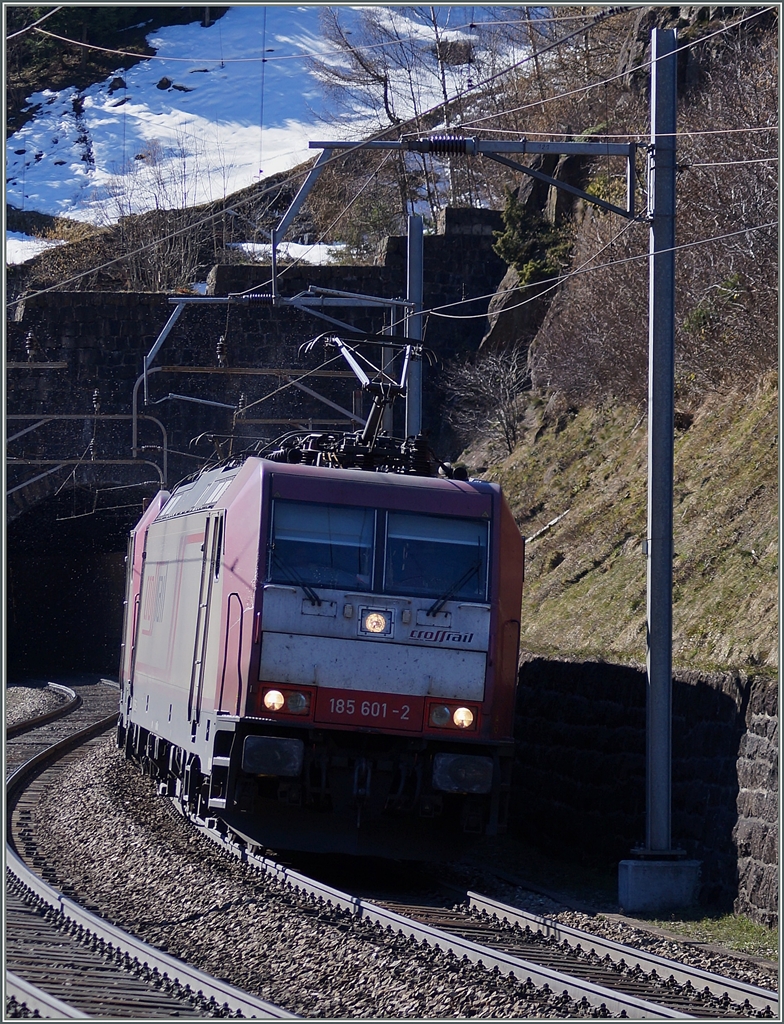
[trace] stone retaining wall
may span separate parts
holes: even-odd
[[[742,737],[737,762],[738,796],[737,800],[738,820],[732,833],[738,857],[738,894],[734,903],[735,912],[744,913],[754,920],[774,927],[778,922],[778,816],[779,804],[778,781],[778,681],[760,678],[751,681],[749,698],[745,716],[746,731]]]
[[[13,443],[11,456],[42,459],[81,458],[86,450],[85,432],[90,433],[96,391],[102,415],[131,415],[133,391],[145,359],[174,309],[165,294],[73,291],[39,293],[14,306],[7,327],[7,405],[9,415],[84,415],[84,425],[50,422]],[[193,437],[232,430],[245,437],[276,436],[288,429],[288,424],[233,424],[231,413],[243,393],[249,405],[276,390],[276,396],[255,407],[252,416],[258,419],[336,420],[336,411],[291,388],[277,392],[277,379],[230,373],[242,367],[309,369],[325,358],[323,347],[308,357],[300,354],[301,344],[333,328],[328,322],[288,306],[224,304],[189,306],[177,321],[156,358],[149,388],[152,408],[136,407],[160,418],[168,432],[170,480],[176,480],[195,467],[190,447]],[[493,231],[501,227],[501,215],[491,210],[445,210],[436,234],[424,237],[424,306],[433,312],[424,317],[424,345],[436,355],[436,362],[426,361],[424,426],[441,458],[448,458],[455,441],[440,413],[438,375],[449,360],[477,351],[483,335],[488,302],[507,268],[493,250]],[[389,238],[379,266],[281,267],[280,294],[288,298],[312,286],[394,299],[406,295],[406,238]],[[270,288],[270,268],[259,264],[214,267],[208,283],[211,297]],[[61,485],[60,473],[15,490],[39,471],[16,466],[10,481],[12,513],[20,514]],[[329,368],[342,370],[351,380],[318,378],[310,382],[326,398],[350,409],[356,382],[340,359]],[[100,459],[131,458],[130,431],[100,427]],[[385,325],[380,312],[340,307],[323,311],[366,332],[380,332]],[[137,471],[103,465],[101,472],[105,485],[140,479]],[[150,451],[161,439],[154,426],[138,441]],[[165,367],[212,367],[210,374],[161,371]],[[225,373],[218,373],[218,341],[223,338]],[[403,408],[395,408],[395,430],[402,430]],[[14,421],[14,430],[27,430],[28,422]]]
[[[515,810],[513,827],[542,841],[574,850],[577,836],[587,858],[609,864],[624,858],[645,839],[645,672],[634,668],[596,663],[576,663],[530,658],[521,667],[516,724]],[[778,923],[778,844],[777,681],[764,676],[677,674],[673,686],[672,844],[702,862],[701,901],[733,909],[769,926]]]

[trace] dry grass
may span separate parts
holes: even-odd
[[[512,455],[488,460],[480,447],[462,456],[471,467],[490,464],[485,477],[501,482],[523,533],[529,537],[567,509],[565,518],[528,545],[523,610],[522,647],[536,654],[593,657],[642,665],[646,654],[646,561],[641,549],[647,526],[647,424],[635,407],[612,406],[569,411],[532,396],[526,413],[522,440]],[[677,432],[675,449],[673,659],[676,668],[776,670],[778,663],[778,387],[772,372],[748,395],[712,396],[700,406],[689,429]]]

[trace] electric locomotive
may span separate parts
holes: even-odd
[[[464,839],[505,829],[511,775],[524,543],[498,484],[430,475],[436,468],[417,439],[394,445],[376,432],[371,436],[302,436],[263,457],[254,455],[210,468],[153,501],[130,536],[118,740],[159,778],[159,788],[261,847],[416,858],[442,857]],[[375,470],[362,466],[374,452]]]

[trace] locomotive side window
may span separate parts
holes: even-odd
[[[385,592],[431,597],[441,601],[456,599],[483,602],[487,597],[488,523],[484,521],[390,512],[387,519],[387,529],[384,583]]]
[[[276,500],[273,505],[273,517],[268,574],[272,582],[297,584],[315,587],[336,588],[369,591],[372,585],[373,543],[375,527],[375,512],[371,509]]]

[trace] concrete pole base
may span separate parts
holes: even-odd
[[[623,913],[656,913],[686,908],[695,904],[697,899],[701,862],[696,860],[674,859],[626,859],[619,863],[618,882],[619,904]]]

